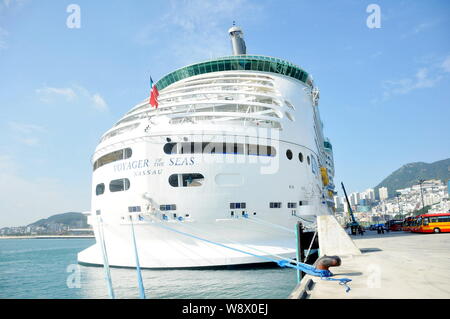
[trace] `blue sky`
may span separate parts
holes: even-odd
[[[446,1],[363,1],[359,0],[311,1],[262,1],[240,0],[216,1],[108,1],[0,0],[0,226],[21,225],[60,212],[90,210],[91,171],[90,158],[100,137],[120,117],[148,94],[149,74],[155,80],[181,66],[198,61],[229,54],[231,50],[227,32],[234,19],[244,29],[248,53],[280,57],[299,65],[312,74],[321,91],[320,110],[325,129],[334,146],[337,185],[343,180],[349,192],[362,191],[377,184],[390,173],[406,163],[419,161],[430,162],[450,157],[450,36],[450,3]],[[381,8],[381,28],[371,29],[366,26],[367,6],[373,2]],[[67,28],[67,6],[73,3],[81,7],[81,29]]]

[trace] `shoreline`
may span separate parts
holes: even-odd
[[[0,240],[5,239],[88,239],[95,238],[95,236],[93,235],[27,235],[23,236],[0,236]]]

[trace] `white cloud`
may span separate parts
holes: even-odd
[[[15,6],[16,6],[20,7],[24,5],[28,0],[3,0],[2,3],[4,8],[11,8]]]
[[[41,97],[41,101],[46,102],[50,102],[56,97],[63,97],[67,100],[65,101],[71,101],[73,100],[78,96],[72,88],[61,88],[45,87],[41,89],[37,89],[36,92]]]
[[[434,22],[432,23],[422,23],[413,28],[413,33],[417,33],[415,34],[422,32],[422,31],[427,29],[435,25],[436,23]]]
[[[9,122],[9,125],[10,127],[13,131],[25,134],[31,134],[37,132],[43,132],[47,130],[43,127],[38,125],[32,124],[27,124],[15,122]]]
[[[103,110],[101,111],[107,110],[107,105],[103,98],[98,94],[94,94],[92,97],[92,99],[94,103],[95,108],[99,109],[97,110]]]
[[[9,33],[4,29],[0,27],[0,50],[8,48],[7,42],[6,41],[7,36],[8,38]]]
[[[421,68],[416,72],[415,76],[409,78],[405,78],[398,80],[388,80],[384,82],[383,86],[385,90],[384,95],[386,98],[393,95],[400,94],[406,94],[417,89],[428,88],[432,88],[441,80],[442,76],[439,75],[431,77],[429,75],[429,69],[425,68]]]
[[[12,12],[18,10],[20,10],[23,6],[29,0],[0,0],[0,24],[4,21],[4,16],[8,15]],[[9,32],[6,30],[0,25],[0,51],[8,48],[7,39],[9,36]]]
[[[8,124],[10,129],[13,133],[16,140],[23,144],[30,146],[36,146],[40,144],[39,134],[44,132],[47,130],[43,127],[38,125],[33,124],[29,124],[14,122],[9,122]]]
[[[447,74],[445,73],[450,73],[450,56],[447,56],[442,63],[429,63],[429,65],[418,69],[414,75],[409,77],[396,80],[385,80],[382,84],[384,90],[383,95],[383,99],[385,100],[395,95],[401,95],[406,94],[419,89],[434,88]]]
[[[150,23],[137,33],[134,39],[137,43],[146,46],[153,46],[157,45],[160,48],[168,48],[163,53],[166,58],[175,59],[182,65],[195,62],[202,60],[231,54],[231,45],[227,34],[227,30],[224,25],[231,26],[233,20],[237,20],[239,26],[239,20],[243,12],[255,12],[251,18],[256,18],[261,16],[261,4],[257,2],[253,2],[245,0],[214,1],[196,0],[186,0],[184,1],[170,1],[170,8],[168,12],[160,18]]]
[[[450,56],[447,56],[441,65],[442,70],[445,72],[446,72],[450,73]]]
[[[22,176],[20,169],[13,158],[0,154],[0,180],[3,181],[0,185],[0,192],[2,196],[0,203],[0,227],[27,225],[41,218],[46,218],[53,214],[71,211],[82,211],[89,207],[89,191],[74,189],[62,181],[44,177],[30,178]]]
[[[56,101],[60,98],[64,98],[66,102],[72,102],[78,99],[85,99],[89,101],[88,104],[97,110],[104,111],[108,110],[108,106],[103,97],[98,93],[92,94],[85,88],[76,84],[71,87],[64,88],[46,87],[34,90],[40,96],[40,100],[45,103],[51,103]]]
[[[434,27],[440,23],[440,20],[435,20],[433,21],[429,21],[420,23],[415,26],[411,27],[409,31],[401,35],[402,38],[405,38],[418,35],[418,34],[430,29]]]

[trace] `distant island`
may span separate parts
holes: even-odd
[[[0,237],[34,237],[39,238],[46,237],[44,238],[65,237],[93,237],[93,230],[87,223],[87,216],[86,216],[79,212],[68,212],[65,213],[53,215],[48,218],[39,220],[31,224],[25,226],[11,227],[5,227],[0,229]]]

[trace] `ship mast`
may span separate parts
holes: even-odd
[[[246,47],[245,42],[243,36],[243,32],[241,28],[237,26],[235,26],[233,21],[233,25],[228,31],[229,35],[230,35],[232,46],[233,55],[246,55]]]

